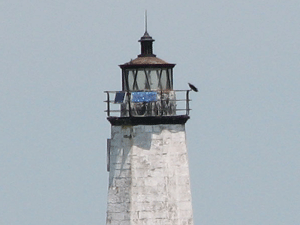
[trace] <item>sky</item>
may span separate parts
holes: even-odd
[[[106,119],[104,90],[121,91],[121,72],[118,66],[135,58],[140,52],[139,38],[144,34],[144,11],[148,11],[148,32],[154,39],[154,55],[170,63],[176,63],[174,70],[174,89],[188,89],[187,82],[192,83],[199,88],[199,93],[191,93],[191,119],[187,122],[186,127],[194,216],[194,224],[199,225],[300,225],[300,77],[300,4],[298,0],[193,1],[97,0],[50,0],[1,0],[0,5],[0,225],[87,225],[105,224],[108,180],[106,169],[106,139],[110,137],[110,124]]]

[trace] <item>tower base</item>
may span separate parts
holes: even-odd
[[[109,151],[109,185],[108,192],[107,225],[192,225],[193,221],[188,159],[186,143],[185,124],[157,124],[155,125],[128,125],[124,126],[116,125],[112,125],[112,130]]]

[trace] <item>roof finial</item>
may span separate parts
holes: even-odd
[[[141,41],[141,54],[137,56],[142,57],[147,57],[145,56],[151,57],[155,57],[155,55],[153,53],[153,49],[152,45],[154,41],[154,39],[148,34],[147,29],[147,10],[145,10],[145,32],[144,34],[139,41],[140,43]]]
[[[145,34],[147,31],[147,10],[145,10]]]

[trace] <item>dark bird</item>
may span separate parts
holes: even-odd
[[[188,84],[191,89],[192,90],[196,92],[198,92],[198,89],[193,85],[189,83]]]

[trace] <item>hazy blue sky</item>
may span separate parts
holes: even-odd
[[[195,84],[199,89],[199,93],[192,93],[191,118],[186,127],[189,153],[195,225],[300,225],[300,219],[300,4],[299,0],[191,1],[87,0],[1,0],[0,5],[0,192],[0,225],[94,225],[105,224],[108,177],[106,170],[106,139],[110,137],[110,125],[105,116],[104,90],[121,90],[121,74],[118,66],[137,56],[140,51],[138,40],[144,33],[144,10],[148,9],[148,31],[154,39],[154,54],[168,62],[177,64],[174,69],[175,89],[188,89],[187,82]]]

